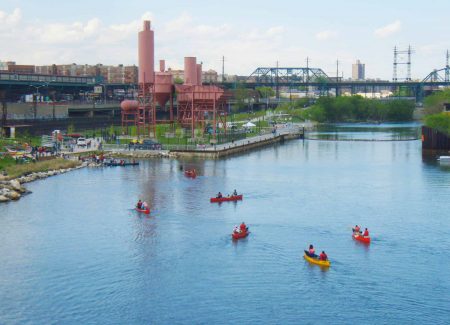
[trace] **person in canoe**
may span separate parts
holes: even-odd
[[[328,259],[328,258],[325,252],[323,250],[319,256],[319,259],[323,261],[329,260]]]
[[[147,202],[143,201],[145,202],[142,202],[141,209],[144,210],[148,210],[149,207],[148,206]]]
[[[356,227],[352,228],[352,229],[354,233],[356,233],[361,234],[361,230],[360,226],[356,225],[354,226]]]
[[[243,221],[240,225],[239,230],[240,228],[240,232],[244,233],[248,231],[248,229],[245,223]]]
[[[369,232],[367,228],[365,228],[365,230],[363,234],[364,237],[369,237]]]
[[[236,225],[234,228],[233,233],[239,233],[240,231],[239,232],[239,227]]]
[[[221,192],[218,192],[217,196],[215,197],[218,198],[222,198],[223,196]]]
[[[317,257],[316,253],[315,255],[315,250],[312,244],[311,245],[310,243],[308,252],[310,257]]]
[[[136,205],[137,209],[141,209],[142,207],[142,202],[143,201],[139,200]]]
[[[232,195],[233,196],[237,196],[238,194],[236,190],[237,189],[235,189]]]

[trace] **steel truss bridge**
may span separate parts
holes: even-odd
[[[444,68],[433,71],[420,81],[398,81],[394,82],[388,81],[364,81],[342,80],[341,78],[329,77],[321,68],[299,67],[262,67],[258,68],[249,76],[244,84],[248,88],[255,88],[259,86],[266,86],[275,88],[278,97],[280,88],[285,88],[289,89],[301,87],[305,87],[305,89],[312,87],[318,90],[322,94],[328,94],[331,90],[337,96],[345,92],[352,94],[362,93],[375,93],[381,90],[389,90],[396,94],[402,91],[409,93],[411,97],[415,97],[417,101],[421,101],[427,91],[432,91],[444,86],[450,86],[450,66]]]

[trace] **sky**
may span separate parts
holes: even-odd
[[[221,73],[223,56],[225,56],[225,74],[250,75],[256,68],[276,66],[277,62],[280,67],[304,67],[308,56],[310,67],[322,68],[329,76],[336,76],[336,61],[339,60],[339,72],[346,78],[351,77],[351,66],[357,59],[366,64],[366,78],[392,79],[394,45],[405,50],[410,44],[414,51],[412,58],[412,79],[422,79],[433,70],[445,67],[445,53],[450,47],[449,0],[330,0],[312,1],[294,0],[260,1],[248,0],[207,1],[199,0],[127,0],[81,0],[73,1],[51,0],[0,0],[0,61],[14,61],[18,64],[48,65],[53,64],[112,64],[137,65],[137,33],[142,27],[142,20],[150,18],[155,35],[155,63],[160,59],[166,59],[166,67],[182,69],[184,56],[196,56],[198,61],[203,62],[203,70],[213,69]],[[406,77],[406,70],[403,65],[399,70],[399,77]]]

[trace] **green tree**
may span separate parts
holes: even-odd
[[[436,92],[431,95],[426,97],[424,100],[424,112],[426,115],[435,114],[441,113],[443,110],[443,104],[446,103],[450,103],[450,89],[447,89],[447,90]]]
[[[184,82],[184,80],[183,79],[179,77],[175,77],[174,79],[174,83],[177,84],[183,84]]]
[[[74,124],[72,123],[68,125],[67,129],[67,133],[70,134],[74,133],[75,129]]]
[[[407,121],[412,120],[415,107],[415,105],[413,102],[405,100],[392,100],[394,101],[389,101],[387,104],[387,119],[393,121]]]
[[[242,83],[238,83],[234,93],[234,96],[236,100],[236,107],[237,107],[239,111],[246,107],[248,102],[250,99],[250,92]]]
[[[272,87],[262,86],[260,87],[256,87],[256,89],[258,93],[261,98],[266,98],[275,96],[275,92]]]
[[[115,133],[115,129],[113,124],[111,124],[110,128],[109,126],[108,134],[111,136]]]
[[[450,114],[446,113],[447,112],[442,112],[442,113],[430,115],[426,116],[424,121],[425,125],[431,128],[447,134],[450,135]]]

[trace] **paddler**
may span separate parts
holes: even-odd
[[[319,257],[320,260],[325,261],[328,259],[328,258],[325,252],[323,251],[322,251]]]
[[[367,228],[365,228],[365,230],[363,234],[364,237],[369,237],[369,232]]]
[[[360,228],[357,224],[353,229],[354,232],[357,233],[361,233]]]
[[[232,195],[235,196],[239,195],[238,194],[236,190],[237,189],[235,189]]]
[[[245,223],[243,221],[240,225],[240,230],[243,234],[244,233],[247,231],[247,227]]]
[[[137,208],[140,209],[142,208],[142,202],[143,201],[139,200],[136,205]]]
[[[309,250],[308,250],[310,257],[316,257],[315,250],[312,244],[309,245]]]

